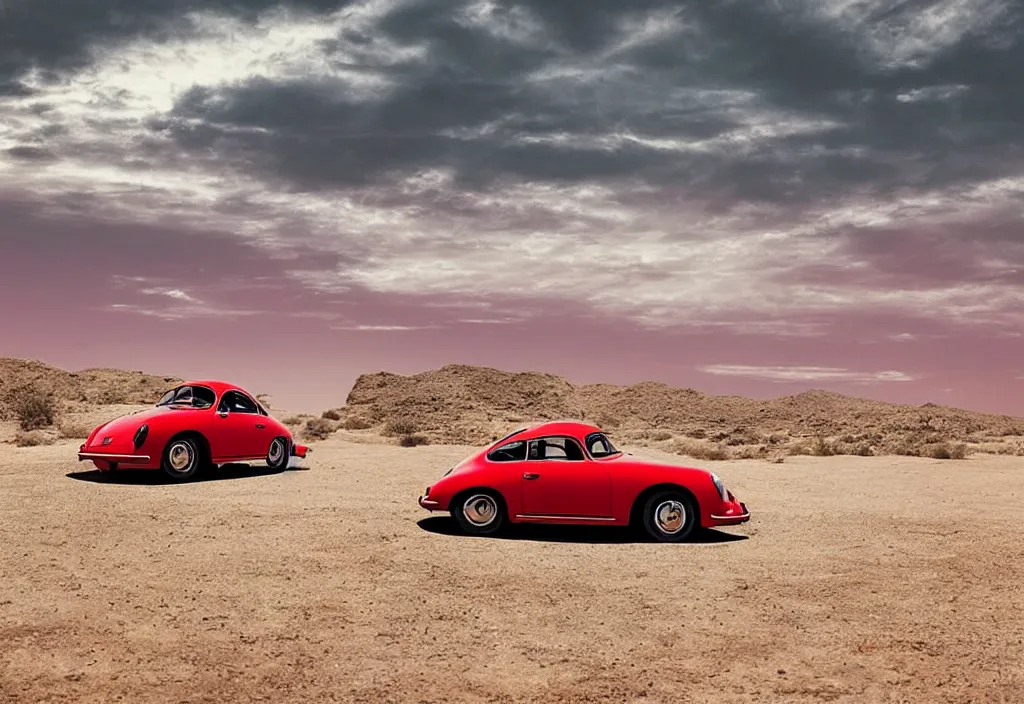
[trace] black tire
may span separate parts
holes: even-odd
[[[682,491],[666,490],[654,494],[645,502],[642,515],[643,525],[648,535],[660,542],[676,543],[685,541],[692,536],[699,527],[699,515],[697,506],[692,497]]]
[[[462,494],[453,501],[450,512],[465,533],[475,535],[493,535],[500,531],[505,523],[505,506],[500,496],[496,492],[489,490],[473,490]]]
[[[279,436],[273,439],[269,447],[266,462],[269,468],[277,470],[287,467],[291,450],[291,446],[287,438]]]
[[[165,448],[162,455],[161,468],[166,477],[174,481],[186,481],[194,477],[205,462],[201,449],[193,438],[185,436],[172,439]]]

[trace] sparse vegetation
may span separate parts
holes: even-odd
[[[416,433],[419,429],[414,421],[408,418],[397,418],[387,422],[383,429],[383,434],[389,436],[406,436]]]
[[[327,420],[336,421],[341,420],[341,416],[337,410],[332,409],[328,409],[322,413],[322,418]]]
[[[336,430],[336,426],[328,420],[323,418],[314,418],[307,421],[303,431],[304,437],[313,440],[323,440],[327,438]]]
[[[77,423],[66,422],[60,424],[59,429],[61,437],[69,439],[86,439],[94,428],[88,425]]]
[[[345,419],[342,424],[342,427],[347,430],[363,430],[371,428],[372,424],[365,419],[357,416],[353,416]]]
[[[6,395],[6,404],[18,421],[20,429],[24,431],[30,431],[52,426],[57,412],[55,400],[52,393],[47,391],[36,385],[28,384],[8,391]]]
[[[399,444],[403,447],[412,447],[429,444],[429,440],[425,435],[416,433],[417,434],[411,434],[403,435],[399,440]]]
[[[285,418],[281,420],[281,423],[287,426],[295,426],[302,425],[308,418],[298,415],[293,415]]]
[[[700,442],[677,440],[672,450],[677,454],[700,460],[716,461],[729,459],[729,453],[725,448],[718,445]]]
[[[20,431],[15,435],[14,442],[18,447],[28,447],[54,444],[58,438],[53,434],[38,429],[29,431]]]

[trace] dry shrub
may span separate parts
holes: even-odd
[[[52,426],[56,415],[56,404],[52,394],[32,385],[26,385],[9,391],[6,398],[7,404],[23,431],[30,431]]]
[[[921,456],[944,460],[951,459],[959,460],[966,459],[969,451],[965,443],[956,443],[952,444],[943,442],[924,446],[921,449]]]
[[[371,428],[372,424],[364,418],[358,417],[349,417],[342,423],[342,427],[347,430],[363,430]]]
[[[811,454],[815,456],[834,456],[841,453],[838,452],[839,449],[834,442],[829,441],[824,438],[819,436],[812,441],[810,448]]]
[[[99,395],[99,402],[104,405],[114,405],[125,404],[130,401],[129,395],[123,387],[117,386],[112,386],[103,389]]]
[[[382,433],[388,436],[398,436],[411,435],[415,433],[419,430],[415,422],[407,418],[396,418],[387,422],[384,427]]]
[[[62,423],[59,427],[60,434],[63,438],[72,439],[83,439],[88,438],[93,428],[84,424],[68,423]]]
[[[660,442],[670,440],[673,438],[672,433],[662,430],[657,430],[641,434],[642,438],[655,442]]]
[[[33,430],[31,431],[20,431],[16,433],[14,441],[18,447],[28,447],[46,445],[51,445],[56,442],[56,438],[53,434],[45,432],[41,430]]]
[[[601,414],[595,418],[594,425],[604,430],[611,430],[619,427],[621,423],[619,419],[614,416],[606,414]],[[586,414],[581,414],[581,416]]]
[[[312,440],[323,440],[329,437],[335,430],[335,426],[328,420],[321,418],[314,418],[307,421],[303,431],[305,437]]]
[[[429,440],[425,435],[416,433],[417,434],[411,434],[403,435],[399,440],[399,444],[403,447],[412,447],[429,444]]]
[[[674,453],[700,460],[718,461],[716,460],[725,460],[729,458],[728,452],[721,446],[698,442],[676,441],[674,448]]]
[[[332,409],[328,409],[322,413],[321,417],[326,420],[337,421],[341,420],[341,415],[336,410]]]
[[[301,416],[290,416],[281,420],[282,424],[288,426],[292,426],[301,425],[305,419]]]

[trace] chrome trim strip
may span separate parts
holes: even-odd
[[[750,517],[750,512],[745,512],[747,513],[741,514],[728,516],[724,515],[719,515],[711,514],[710,518],[714,520],[730,520],[745,519]]]
[[[440,502],[425,499],[421,497],[419,500],[419,504],[424,508],[431,507],[438,507]]]
[[[79,462],[86,459],[93,460],[97,459],[107,461],[114,461],[130,463],[148,463],[152,458],[148,455],[134,455],[122,454],[100,453],[78,452]]]
[[[568,520],[591,521],[615,521],[615,517],[596,517],[574,516],[550,515],[524,514],[517,514],[515,518],[526,519],[547,519]]]

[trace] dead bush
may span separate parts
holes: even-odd
[[[52,426],[56,415],[56,404],[52,394],[47,392],[36,386],[28,385],[11,390],[7,395],[7,405],[19,423],[19,427],[26,432]]]
[[[59,427],[59,431],[61,436],[68,439],[83,439],[88,438],[93,428],[84,424],[68,423],[62,423]]]
[[[399,440],[399,444],[403,447],[412,447],[429,444],[429,440],[424,434],[408,434],[402,436]]]
[[[328,409],[322,413],[321,417],[326,420],[337,421],[341,420],[341,415],[336,410],[332,409]]]
[[[966,459],[968,452],[967,444],[961,443],[952,444],[943,442],[925,446],[921,448],[921,456],[937,459],[948,460],[952,459],[959,460]]]
[[[33,430],[31,431],[20,431],[16,433],[14,441],[18,447],[28,447],[54,444],[57,438],[53,434],[47,433],[41,430]]]
[[[347,430],[363,430],[368,429],[373,426],[370,422],[363,418],[359,417],[351,417],[344,420],[342,427]]]
[[[329,437],[335,431],[335,427],[329,420],[322,418],[314,418],[307,421],[303,431],[305,437],[312,440],[323,440]]]
[[[677,441],[674,448],[674,453],[700,460],[707,460],[712,461],[725,460],[729,458],[728,452],[721,446],[697,442],[693,442]]]
[[[384,435],[391,436],[398,436],[411,435],[415,433],[419,430],[415,422],[410,419],[404,418],[396,418],[387,422],[382,431]]]

